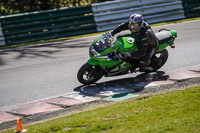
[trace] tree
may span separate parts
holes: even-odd
[[[57,8],[66,7],[78,6],[87,5],[92,3],[103,2],[107,0],[1,0],[0,3],[0,14],[1,16],[6,15],[14,14],[19,13],[31,12],[35,11],[39,11],[53,9]]]

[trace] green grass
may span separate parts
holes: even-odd
[[[25,126],[29,133],[99,133],[97,132],[106,133],[200,133],[200,103],[199,105],[200,97],[200,86],[197,87],[189,88],[188,89],[165,93],[166,94],[159,94],[151,96],[146,96],[131,100],[114,104],[114,105],[103,107],[93,110],[79,113],[64,117],[55,119],[45,122],[27,126]],[[13,133],[13,130],[9,130],[2,133]]]
[[[78,38],[92,36],[96,35],[100,35],[106,32],[107,31],[102,32],[94,33],[82,35],[70,37],[58,38],[57,39],[43,40],[34,42],[24,43],[14,45],[4,46],[0,46],[0,49],[17,48],[16,47],[28,46],[38,44],[50,42],[53,42],[62,40],[66,40]],[[155,24],[151,24],[152,27],[157,26],[169,24],[179,23],[188,21],[199,20],[200,18],[200,17],[196,17],[196,18],[183,19],[181,20],[166,22],[157,23]]]

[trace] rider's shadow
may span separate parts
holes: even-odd
[[[134,93],[138,93],[142,91],[147,87],[153,82],[158,81],[160,82],[165,81],[169,78],[169,75],[165,75],[165,72],[161,71],[159,71],[152,73],[148,73],[140,74],[135,77],[119,79],[105,82],[93,84],[91,85],[86,85],[80,86],[74,89],[75,92],[79,92],[80,95],[87,96],[100,96],[102,97],[117,94],[123,94]]]

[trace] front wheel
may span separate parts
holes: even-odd
[[[153,70],[146,71],[147,73],[152,72],[154,72],[161,68],[166,62],[168,58],[168,53],[167,49],[165,49],[157,53],[155,53],[151,60],[151,62],[149,66],[153,68]]]
[[[87,85],[92,84],[99,80],[103,75],[103,69],[99,66],[98,65],[96,66],[91,65],[87,63],[85,63],[79,70],[77,76],[79,82],[85,85]]]

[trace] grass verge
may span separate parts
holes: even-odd
[[[200,86],[198,86],[182,90],[176,91],[163,94],[159,94],[152,96],[146,96],[138,98],[134,100],[130,100],[123,102],[117,103],[111,106],[103,107],[93,110],[79,113],[68,116],[55,119],[49,121],[36,124],[32,125],[25,126],[29,133],[93,133],[99,132],[108,133],[191,133],[200,133],[200,106],[199,102],[200,98]],[[13,129],[2,132],[3,133],[12,133],[15,131]]]
[[[38,44],[46,43],[49,42],[53,42],[57,41],[66,40],[78,38],[92,36],[96,35],[100,35],[106,32],[106,31],[102,32],[87,34],[78,36],[68,37],[53,39],[47,40],[43,40],[34,42],[24,43],[14,45],[4,46],[0,46],[0,49],[4,49],[13,48],[27,46]],[[171,24],[185,22],[189,21],[200,20],[200,17],[196,17],[196,18],[183,19],[175,21],[164,22],[153,24],[151,24],[152,27],[157,26],[169,24]]]

